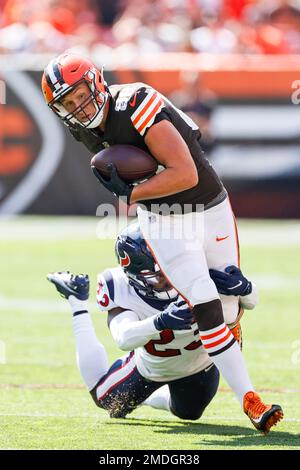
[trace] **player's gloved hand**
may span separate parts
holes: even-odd
[[[193,318],[191,311],[185,301],[181,300],[176,302],[171,303],[165,310],[157,315],[154,319],[154,324],[156,329],[160,331],[165,329],[180,330],[191,329],[191,325]]]
[[[99,171],[95,166],[90,166],[94,174],[99,181],[104,186],[117,197],[124,196],[126,199],[127,204],[130,204],[130,199],[134,186],[123,181],[118,174],[116,166],[112,164],[107,164],[107,168],[110,174],[110,179],[108,180],[103,177]]]
[[[252,284],[248,279],[244,277],[240,269],[233,265],[225,268],[225,272],[220,271],[212,269],[209,270],[210,275],[216,285],[217,289],[220,294],[228,295],[241,296],[246,296],[252,292]]]

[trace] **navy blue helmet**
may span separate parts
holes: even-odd
[[[118,262],[127,276],[130,284],[136,288],[139,292],[148,297],[153,297],[163,299],[174,299],[179,294],[168,281],[160,269],[149,249],[144,239],[140,229],[139,224],[135,222],[126,227],[118,236],[115,245],[115,250]]]

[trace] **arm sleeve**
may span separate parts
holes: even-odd
[[[252,282],[252,291],[249,295],[245,296],[240,296],[240,304],[243,308],[247,310],[251,310],[255,308],[259,301],[258,290],[256,285]]]
[[[144,346],[148,341],[157,337],[158,333],[154,325],[154,317],[151,317],[144,320],[139,320],[138,315],[132,311],[128,310],[114,317],[110,323],[109,327],[114,340],[121,350],[128,351],[135,349],[135,348]]]

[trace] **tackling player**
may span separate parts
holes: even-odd
[[[138,147],[154,156],[162,170],[146,181],[135,186],[125,183],[119,176],[114,166],[110,167],[111,177],[106,181],[94,167],[94,173],[102,184],[117,196],[127,198],[128,204],[137,202],[140,227],[148,246],[166,278],[192,307],[192,313],[198,324],[201,341],[208,354],[238,398],[242,406],[254,425],[265,422],[267,428],[281,419],[283,414],[279,406],[266,405],[254,391],[244,360],[239,347],[227,325],[236,321],[239,313],[238,299],[234,295],[221,297],[209,274],[209,269],[224,271],[226,266],[239,266],[239,252],[236,226],[226,191],[221,181],[203,154],[200,143],[201,134],[197,125],[187,116],[157,91],[148,85],[140,83],[107,86],[103,74],[92,62],[81,56],[66,53],[52,60],[46,68],[42,80],[42,89],[48,105],[67,126],[74,137],[94,153],[114,144],[129,144]],[[181,238],[172,239],[160,235],[166,232],[165,228],[174,233],[182,232]],[[171,214],[175,203],[177,213]],[[167,211],[161,211],[162,204]],[[199,212],[200,205],[204,212]]]
[[[108,311],[108,323],[112,336],[120,349],[132,352],[116,361],[109,368],[105,349],[97,338],[88,311],[89,280],[87,276],[74,276],[69,273],[53,273],[48,275],[48,279],[53,282],[60,293],[68,299],[73,313],[73,324],[76,342],[78,365],[84,381],[97,405],[108,410],[111,417],[124,417],[142,403],[156,408],[168,410],[181,419],[198,419],[217,392],[219,381],[219,373],[202,344],[199,335],[199,330],[186,303],[164,277],[149,250],[136,223],[126,228],[118,237],[115,248],[120,267],[104,271],[98,278],[97,302],[101,310]],[[244,277],[239,269],[232,266],[225,273],[212,270],[211,274],[219,290],[225,295],[234,292],[243,308],[252,309],[257,303],[256,287]],[[261,422],[258,428],[266,432],[269,430]]]

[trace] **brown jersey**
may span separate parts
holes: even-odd
[[[142,83],[132,83],[134,84],[113,85],[109,87],[110,96],[109,109],[104,132],[99,129],[85,129],[79,126],[75,128],[69,128],[72,134],[77,140],[82,142],[93,154],[109,146],[119,144],[135,145],[145,151],[150,153],[144,139],[150,127],[163,120],[167,120],[172,123],[187,144],[198,171],[199,181],[195,187],[172,195],[139,202],[150,209],[150,205],[172,204],[191,205],[194,209],[197,203],[208,207],[215,201],[221,201],[226,197],[226,193],[218,176],[204,155],[200,143],[201,134],[197,125],[187,115],[177,108],[166,98],[151,87]]]

